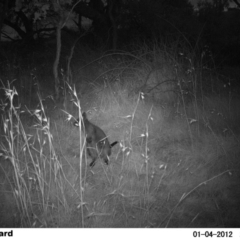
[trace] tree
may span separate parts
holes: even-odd
[[[98,42],[100,42],[100,45],[107,45],[107,48],[116,49],[117,47],[118,36],[117,25],[117,19],[119,15],[119,10],[124,1],[120,0],[109,0],[105,1],[99,0],[90,0],[88,5],[86,2],[79,2],[74,9],[74,10],[79,16],[83,16],[92,20],[92,29],[94,33],[98,36]]]
[[[238,0],[234,1],[226,0],[213,0],[212,2],[204,1],[199,2],[199,12],[198,16],[200,21],[203,25],[203,34],[207,44],[210,48],[212,52],[216,57],[217,61],[221,60],[222,64],[223,62],[231,64],[239,64],[239,53],[240,45],[239,47],[240,40],[240,36],[239,32],[240,26],[240,13],[239,9],[229,9],[232,11],[226,11],[229,6],[230,2],[239,3]]]
[[[23,42],[28,43],[33,42],[36,37],[41,33],[45,33],[49,31],[53,31],[53,29],[47,27],[48,24],[43,21],[43,19],[46,19],[49,7],[49,3],[46,1],[41,2],[41,4],[37,4],[33,1],[28,0],[24,1],[17,0],[16,2],[5,0],[5,10],[6,10],[2,16],[2,22],[1,29],[2,33],[6,38],[10,39],[12,38],[2,31],[3,24],[13,29],[18,33],[19,37]]]
[[[8,12],[8,7],[9,5],[8,0],[2,0],[0,3],[0,32],[3,26],[4,22],[4,21],[6,17],[6,13]]]
[[[240,8],[240,2],[237,0],[233,0],[233,2],[238,6],[236,7]]]
[[[57,0],[52,0],[52,4],[54,8],[54,11],[57,15],[57,17],[55,21],[56,29],[56,41],[57,45],[56,50],[56,55],[55,60],[53,66],[53,73],[55,81],[55,89],[56,99],[59,99],[60,95],[60,83],[58,73],[58,68],[61,51],[61,31],[68,19],[74,8],[81,0],[79,0],[73,5],[69,11],[65,10],[67,9],[66,5],[61,4],[61,2]],[[66,4],[66,1],[64,1],[64,4]],[[72,3],[72,1],[69,1],[69,3]]]
[[[179,32],[187,33],[190,25],[193,14],[193,7],[188,0],[167,0],[169,1],[161,0],[130,0],[126,1],[124,0],[120,10],[121,14],[117,20],[118,28],[121,33],[122,37],[126,36],[126,42],[129,38],[132,39],[140,39],[144,40],[156,38],[161,39],[166,39],[170,35],[178,35],[179,37]]]

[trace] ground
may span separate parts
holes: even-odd
[[[83,65],[81,60],[73,59],[71,79],[67,78],[66,73],[62,73],[63,91],[58,99],[54,94],[54,84],[53,77],[43,72],[43,67],[38,64],[35,72],[22,70],[15,76],[1,77],[1,103],[0,188],[0,227],[39,227],[144,228],[183,227],[187,228],[200,227],[222,228],[227,227],[240,227],[240,219],[238,215],[240,208],[240,164],[239,160],[240,152],[240,100],[236,78],[198,67],[194,68],[178,59],[178,69],[167,59],[159,54],[153,54],[154,58],[138,53],[134,55],[113,54],[92,58],[99,61],[83,59],[91,64]],[[83,111],[87,111],[90,121],[104,130],[110,142],[119,142],[112,150],[110,165],[106,165],[99,159],[93,168],[88,167],[91,161],[85,150],[85,140],[81,130],[73,125],[74,118],[80,117]],[[162,67],[156,68],[156,63]]]

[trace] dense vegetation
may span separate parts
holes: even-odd
[[[31,1],[2,1],[0,16],[0,26],[2,34],[0,45],[0,102],[0,227],[203,227],[240,227],[238,215],[240,208],[240,126],[239,69],[240,37],[240,14],[238,0],[235,8],[226,10],[230,1],[202,1],[198,6],[198,11],[186,0],[157,1],[151,0],[108,1],[92,0],[87,3],[83,1],[57,1],[51,0],[34,5]],[[103,129],[110,141],[120,141],[112,150],[111,163],[107,166],[99,159],[93,169],[89,167],[90,160],[86,153],[85,140],[81,131],[73,125],[74,120],[81,117],[84,110],[92,122]],[[92,20],[88,28],[81,22],[82,16]]]

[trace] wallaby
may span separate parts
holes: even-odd
[[[119,142],[116,141],[111,144],[110,144],[106,135],[103,130],[89,121],[85,112],[83,112],[82,115],[82,121],[81,126],[85,135],[86,139],[86,143],[87,151],[88,155],[92,158],[92,162],[90,163],[90,167],[94,166],[96,161],[99,157],[103,160],[107,166],[109,162],[109,157],[111,154],[111,148]],[[73,123],[75,126],[79,126],[79,119],[77,119],[77,121]]]

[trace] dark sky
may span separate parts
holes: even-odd
[[[190,1],[195,7],[197,4],[198,0],[190,0]]]
[[[193,7],[197,7],[197,2],[200,0],[188,0],[195,6]],[[236,7],[236,4],[232,2],[231,4],[230,2],[230,7]],[[208,0],[210,1],[212,0]]]

